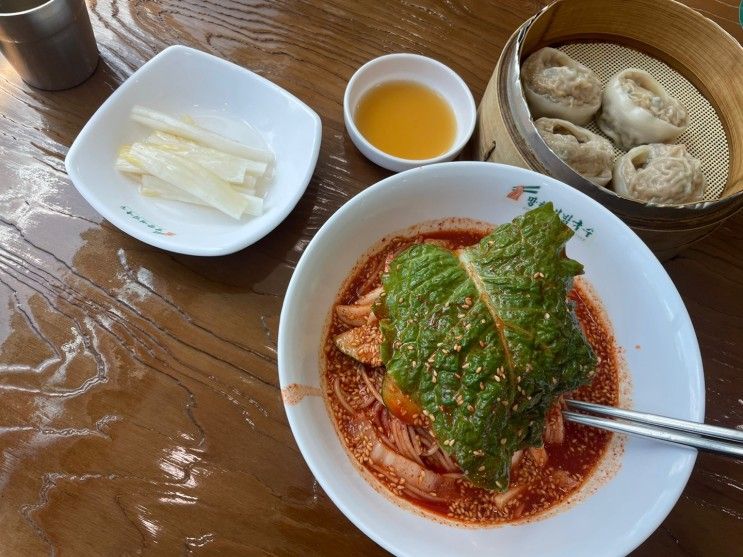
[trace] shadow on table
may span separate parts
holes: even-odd
[[[229,287],[248,288],[252,290],[265,290],[259,286],[267,282],[271,284],[271,291],[282,296],[294,268],[307,244],[316,231],[316,227],[311,225],[312,216],[319,189],[311,184],[297,206],[287,218],[265,237],[254,244],[236,253],[218,257],[201,257],[178,254],[169,254],[172,259],[203,278]]]

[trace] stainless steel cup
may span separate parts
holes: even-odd
[[[32,86],[47,90],[58,90],[73,87],[88,78],[95,70],[99,57],[92,28],[84,0],[0,0],[0,51],[25,82]]]

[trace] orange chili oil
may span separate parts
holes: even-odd
[[[512,469],[510,488],[526,486],[505,504],[496,504],[497,493],[474,486],[464,478],[458,479],[458,494],[440,502],[424,501],[402,490],[400,484],[375,470],[358,446],[359,420],[375,421],[369,409],[356,410],[352,416],[339,400],[334,388],[336,382],[343,392],[346,402],[355,408],[361,400],[368,399],[372,393],[359,373],[358,363],[336,349],[333,338],[350,327],[337,318],[334,311],[326,333],[323,349],[325,359],[323,373],[325,397],[340,436],[353,459],[364,468],[394,497],[400,497],[423,510],[460,522],[483,525],[533,518],[561,503],[582,486],[595,470],[607,450],[612,433],[568,422],[564,423],[564,441],[560,444],[545,444],[547,464],[539,467],[536,458],[525,452],[519,464]],[[579,322],[598,359],[598,364],[591,383],[565,395],[575,399],[616,406],[619,398],[619,365],[614,337],[599,304],[577,281],[569,294]],[[380,249],[362,259],[355,267],[336,300],[336,304],[349,304],[379,285],[386,265],[397,254],[414,243],[433,242],[455,249],[474,244],[491,231],[486,229],[443,228],[433,232],[406,237],[402,236],[385,239]],[[370,383],[379,391],[385,368],[366,369]]]

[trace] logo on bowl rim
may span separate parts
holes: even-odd
[[[544,205],[548,200],[540,199],[539,193],[541,188],[541,185],[515,185],[505,197],[509,199],[517,202],[522,199],[526,202],[522,206],[526,211]],[[575,232],[574,237],[583,241],[592,237],[595,233],[595,229],[587,224],[580,216],[577,216],[559,207],[555,207],[555,211],[565,224]]]

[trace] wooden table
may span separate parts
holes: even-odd
[[[268,2],[255,5],[230,0],[92,1],[88,4],[103,60],[91,80],[66,92],[46,93],[28,88],[3,60],[0,85],[0,343],[0,555],[179,555],[377,555],[385,553],[339,513],[315,482],[296,447],[282,408],[276,369],[276,335],[283,294],[299,256],[320,225],[347,200],[388,173],[365,160],[352,145],[343,127],[341,100],[346,81],[364,61],[387,52],[410,51],[433,56],[459,72],[479,100],[505,39],[542,1],[444,3]],[[127,76],[165,46],[179,43],[194,46],[252,69],[302,98],[321,115],[324,128],[321,154],[313,181],[294,212],[269,237],[233,256],[210,259],[168,254],[124,235],[101,218],[78,194],[64,172],[63,159],[72,140],[100,104]],[[701,346],[707,378],[707,422],[730,426],[743,425],[743,214],[738,214],[709,238],[665,264],[691,312]],[[743,464],[702,454],[687,487],[672,513],[635,555],[733,556],[743,547]],[[741,40],[734,0],[687,0]]]

